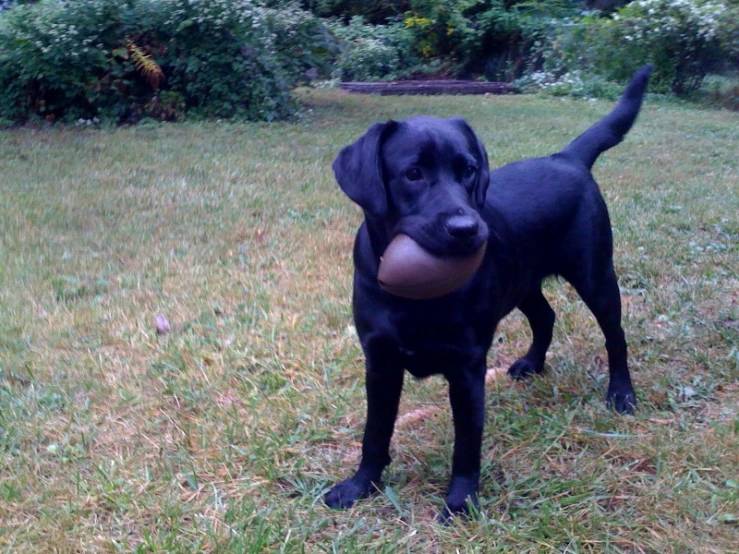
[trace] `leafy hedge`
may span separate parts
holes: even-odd
[[[734,0],[730,3],[717,0],[635,0],[606,17],[597,14],[587,14],[568,25],[560,25],[553,34],[541,42],[530,65],[532,70],[524,81],[545,90],[572,93],[583,92],[598,88],[602,83],[624,83],[642,64],[651,63],[656,68],[649,84],[651,91],[687,95],[699,89],[709,73],[727,70],[732,65],[739,70],[739,4]]]
[[[331,14],[339,18],[330,28],[344,42],[344,49],[336,65],[335,75],[346,80],[384,80],[417,75],[421,68],[443,75],[494,80],[516,80],[526,90],[542,90],[548,93],[604,97],[616,97],[623,84],[637,68],[647,63],[656,66],[649,90],[686,95],[700,88],[708,73],[739,71],[739,0],[552,0],[387,0],[371,3],[354,0],[316,0],[303,2],[320,14]],[[600,9],[605,11],[582,11],[584,7]],[[379,22],[380,15],[386,18],[384,25]]]
[[[706,75],[720,66],[723,52],[719,36],[719,29],[726,6],[723,2],[707,0],[635,0],[608,18],[585,18],[580,32],[575,36],[580,49],[584,44],[593,67],[612,81],[626,81],[636,68],[646,63],[654,63],[655,71],[651,81],[651,89],[683,95],[699,89]]]
[[[552,18],[577,14],[575,7],[579,2],[571,0],[549,0],[518,2],[510,0],[411,0],[404,2],[399,0],[367,4],[366,13],[346,19],[342,18],[331,27],[333,32],[344,41],[345,47],[337,65],[337,75],[344,79],[351,79],[361,74],[363,79],[386,79],[418,73],[425,67],[429,71],[461,77],[474,77],[483,76],[491,80],[509,80],[523,73],[530,52],[537,40],[550,31]],[[318,3],[317,11],[342,14],[362,12],[357,2],[336,0]],[[381,8],[381,13],[404,10],[383,24],[365,24],[366,18],[372,19]]]
[[[302,0],[301,4],[304,9],[312,10],[316,15],[326,18],[335,18],[347,23],[354,17],[358,17],[372,25],[382,25],[411,9],[411,0]]]
[[[383,0],[375,3],[354,0],[154,0],[43,0],[0,12],[0,120],[22,121],[34,118],[53,120],[97,119],[120,122],[136,121],[148,117],[173,121],[185,115],[270,121],[291,116],[296,107],[291,91],[309,76],[328,75],[345,80],[388,80],[428,74],[510,81],[516,79],[527,88],[558,94],[609,96],[639,66],[649,62],[656,66],[650,90],[687,94],[700,87],[707,72],[739,67],[739,0],[634,0],[607,16],[600,12],[581,13],[582,0]],[[586,5],[613,7],[624,0],[587,0]]]
[[[333,76],[344,81],[363,81],[394,80],[417,74],[433,72],[440,68],[438,61],[427,60],[420,56],[414,46],[415,38],[411,30],[398,21],[383,25],[370,25],[360,16],[355,16],[346,24],[335,21],[328,25],[331,33],[340,40],[341,52],[335,62]]]
[[[77,0],[61,4],[55,0],[43,0],[37,4],[17,6],[0,14],[0,117],[19,122],[36,116],[49,120],[100,119],[118,121],[135,121],[145,117],[172,120],[186,114],[267,121],[290,116],[296,108],[290,90],[302,80],[305,69],[321,65],[332,44],[321,23],[311,14],[292,4],[269,10],[255,0]]]

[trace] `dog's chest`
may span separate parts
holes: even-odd
[[[404,366],[414,377],[421,378],[440,373],[447,373],[468,365],[479,353],[480,341],[475,330],[475,326],[463,321],[461,314],[445,313],[433,314],[415,314],[401,313],[396,315],[394,325],[398,351]]]
[[[400,351],[403,366],[410,374],[419,379],[431,376],[437,374],[447,374],[459,369],[467,366],[470,362],[468,353],[451,346],[428,349],[414,351],[401,348]]]

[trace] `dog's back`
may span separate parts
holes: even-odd
[[[605,117],[586,130],[561,151],[551,156],[521,160],[492,171],[483,217],[495,228],[497,221],[504,220],[525,258],[523,265],[533,271],[535,280],[553,274],[568,277],[584,252],[607,259],[611,256],[611,227],[605,203],[590,170],[600,154],[621,142],[637,118],[652,68],[648,65],[634,75],[616,107]]]

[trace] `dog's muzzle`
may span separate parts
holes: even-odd
[[[469,239],[476,236],[480,228],[480,223],[479,218],[471,215],[457,215],[451,217],[446,221],[445,225],[447,233],[456,239]]]
[[[487,225],[476,212],[467,213],[441,214],[431,219],[425,217],[413,216],[402,219],[394,229],[393,235],[404,234],[410,237],[422,247],[433,255],[443,257],[461,257],[470,255],[477,250],[487,241],[489,234]]]

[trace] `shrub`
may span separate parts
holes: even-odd
[[[739,111],[739,85],[735,85],[728,90],[721,94],[719,96],[720,105],[727,109],[734,111]]]
[[[570,42],[571,52],[575,50],[582,62],[593,67],[608,79],[623,82],[641,65],[652,63],[656,68],[649,86],[652,90],[683,95],[697,90],[708,73],[717,67],[723,56],[719,36],[720,15],[727,9],[723,2],[711,0],[635,0],[607,18],[586,17]]]
[[[739,72],[739,0],[726,0],[726,8],[718,17],[718,25],[717,32],[719,42],[723,51],[726,55],[726,61],[729,68]]]
[[[280,64],[274,49],[274,36],[269,28],[265,12],[253,0],[147,0],[159,11],[166,5],[164,21],[155,28],[138,31],[139,40],[149,45],[149,51],[158,53],[167,79],[168,88],[183,95],[186,110],[202,116],[267,120],[287,117],[292,111],[290,89],[294,82]]]
[[[438,64],[429,64],[414,54],[413,35],[403,24],[396,22],[385,25],[367,25],[361,16],[351,17],[347,26],[335,21],[330,27],[331,32],[342,42],[342,50],[336,61],[333,77],[347,81],[370,81],[393,80],[409,76],[415,73],[432,71],[438,68]]]
[[[529,72],[515,82],[520,91],[529,93],[538,92],[553,96],[569,96],[591,98],[602,98],[614,100],[620,97],[623,91],[623,86],[605,80],[600,76],[578,70],[574,70],[561,73],[542,70]]]
[[[414,9],[405,15],[404,24],[414,31],[416,43],[422,55],[429,59],[438,57],[449,60],[461,76],[484,75],[487,79],[510,80],[524,71],[529,51],[537,40],[546,33],[554,17],[562,17],[575,13],[571,2],[563,0],[517,2],[509,0],[481,0],[448,2],[443,0],[417,0],[412,3]]]
[[[321,17],[337,18],[347,24],[353,17],[360,17],[371,25],[383,25],[395,17],[402,14],[410,9],[410,0],[376,0],[372,1],[362,0],[303,0],[302,4],[305,9],[309,9]]]
[[[356,16],[348,20],[348,24],[333,27],[337,36],[345,40],[347,45],[338,62],[338,73],[342,78],[385,79],[417,73],[427,65],[426,72],[441,72],[465,77],[480,76],[497,80],[509,80],[522,72],[530,49],[534,43],[551,25],[552,18],[574,13],[575,0],[528,0],[524,2],[513,0],[394,0],[375,4],[365,3],[367,17],[371,18],[378,6],[383,6],[382,13],[400,13],[383,25],[364,25],[366,19]],[[336,0],[328,2],[318,2],[317,11],[330,4],[334,14],[344,15],[358,11],[364,14],[359,3]]]
[[[0,17],[0,87],[4,92],[0,99],[0,117],[17,121],[36,116],[49,120],[86,118],[128,121],[147,116],[173,120],[186,113],[205,116],[265,120],[288,117],[295,108],[290,91],[301,78],[302,69],[311,64],[311,55],[321,56],[320,24],[293,4],[277,12],[264,8],[255,0],[79,0],[60,4],[55,0],[42,0],[39,4],[15,6]]]
[[[328,76],[339,53],[339,46],[323,23],[309,12],[300,8],[298,2],[280,2],[276,7],[264,10],[267,26],[273,35],[273,48],[279,64],[285,72],[295,80],[302,80],[302,77],[313,78],[320,76]]]

